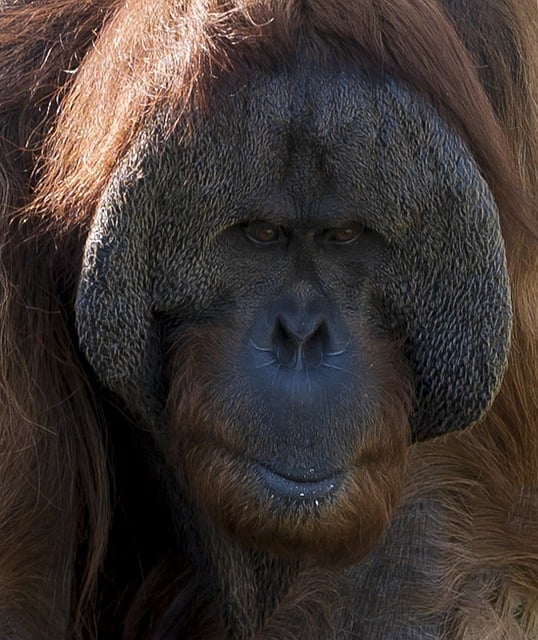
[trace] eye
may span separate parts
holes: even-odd
[[[244,232],[248,239],[257,244],[273,244],[278,242],[284,238],[284,233],[282,227],[263,221],[255,221],[248,224],[244,227]]]
[[[325,229],[324,234],[324,241],[337,244],[348,244],[353,242],[363,233],[364,229],[361,225],[351,225],[345,227]]]

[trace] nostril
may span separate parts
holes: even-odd
[[[297,343],[298,341],[293,331],[288,327],[286,322],[280,317],[277,318],[275,333],[275,337],[279,342]]]
[[[286,325],[282,318],[278,317],[273,334],[273,342],[275,354],[281,364],[291,364],[295,362],[299,348],[300,341],[290,329]]]
[[[303,353],[304,364],[311,367],[319,365],[322,363],[328,340],[328,329],[326,324],[322,319],[304,340],[302,345]]]
[[[324,318],[287,318],[279,315],[275,324],[275,328],[272,336],[275,354],[280,363],[289,366],[310,367],[320,364],[322,360],[325,346],[328,339],[328,330]]]
[[[304,341],[306,343],[311,343],[315,344],[319,342],[320,343],[324,343],[326,339],[327,333],[327,328],[325,322],[322,320],[320,320],[317,326],[313,330],[310,335],[308,335]]]

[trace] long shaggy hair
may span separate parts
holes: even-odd
[[[111,474],[107,464],[107,405],[78,355],[71,314],[84,240],[98,201],[110,177],[148,119],[164,107],[177,115],[171,126],[196,126],[187,116],[197,110],[209,110],[227,80],[284,64],[294,47],[297,32],[307,29],[318,38],[331,41],[336,54],[375,74],[391,74],[405,80],[432,103],[461,136],[476,159],[496,199],[506,244],[515,318],[509,365],[499,396],[483,422],[465,432],[413,447],[411,454],[411,474],[404,505],[427,504],[432,495],[451,516],[444,524],[429,523],[428,543],[447,561],[434,565],[426,560],[407,601],[428,616],[457,602],[458,615],[452,621],[454,638],[517,638],[538,628],[535,618],[538,577],[538,358],[537,205],[538,183],[538,13],[535,0],[485,0],[468,9],[453,1],[427,0],[155,0],[38,0],[31,2],[9,0],[0,7],[0,219],[2,242],[0,260],[0,632],[5,617],[23,637],[39,637],[43,628],[52,629],[51,637],[92,635],[93,604],[110,528]],[[311,603],[320,600],[314,579],[298,581],[278,610],[262,638],[278,638],[298,620],[310,620]],[[189,589],[184,573],[175,586],[181,591]],[[401,536],[405,545],[407,520],[402,515]]]

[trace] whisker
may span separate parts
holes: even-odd
[[[270,348],[265,348],[261,347],[255,343],[252,339],[249,338],[249,342],[254,349],[261,352],[272,352],[272,349]]]
[[[346,351],[345,348],[339,351],[333,352],[331,352],[326,354],[327,357],[343,355],[345,352]]]
[[[273,374],[271,381],[271,386],[274,386],[274,381],[275,383],[276,376],[280,369],[280,365],[278,365]]]
[[[259,365],[254,368],[258,369],[263,368],[274,364],[278,361],[275,359],[273,359],[269,361]]]
[[[309,393],[312,393],[312,385],[310,377],[308,371],[308,369],[305,369],[306,381],[307,379]]]
[[[323,361],[322,366],[340,371],[350,375],[352,374],[347,370],[341,367],[335,366],[337,365],[332,365],[326,362],[324,362]]]
[[[343,355],[346,352],[348,347],[350,343],[350,341],[348,341],[340,350],[332,352],[326,354],[327,357]]]

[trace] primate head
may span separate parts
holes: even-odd
[[[208,109],[175,115],[164,108],[148,123],[109,181],[88,235],[76,304],[77,328],[82,350],[102,384],[121,397],[138,421],[149,425],[182,490],[201,515],[248,544],[271,552],[346,562],[363,554],[385,528],[401,487],[408,444],[466,427],[479,420],[491,403],[503,376],[510,333],[511,308],[503,244],[495,200],[467,146],[426,99],[400,79],[337,62],[328,45],[322,56],[299,44],[295,56],[279,67],[229,78],[213,92]]]

